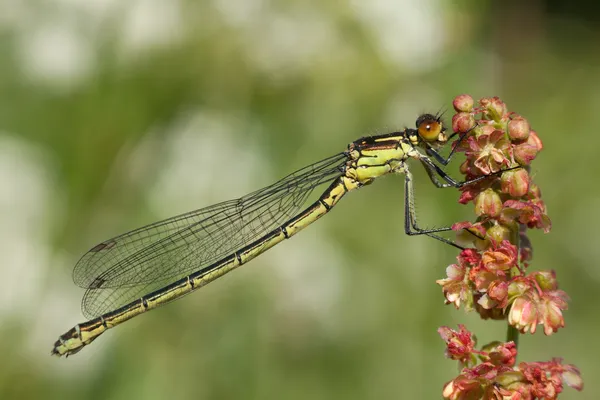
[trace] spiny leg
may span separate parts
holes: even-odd
[[[445,227],[430,229],[423,229],[418,226],[416,216],[414,201],[414,189],[412,179],[412,173],[409,171],[408,166],[404,166],[404,171],[405,177],[405,233],[410,236],[421,235],[426,235],[436,239],[464,251],[464,248],[458,245],[452,241],[435,234],[435,233],[449,231],[453,229],[450,227]]]
[[[435,234],[438,232],[452,231],[452,227],[445,227],[430,229],[424,229],[419,227],[417,222],[414,201],[414,195],[413,176],[406,164],[402,171],[405,175],[405,233],[410,236],[419,235],[426,235],[448,244],[461,250],[465,249],[452,241]],[[462,182],[457,182],[438,166],[428,158],[422,155],[419,159],[423,164],[428,175],[432,182],[439,188],[455,187],[459,188],[466,185],[478,182],[491,176],[497,175],[505,171],[520,167],[510,168]],[[443,183],[439,181],[438,175],[449,183]],[[470,233],[475,234],[467,229]]]

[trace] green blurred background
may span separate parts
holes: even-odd
[[[146,223],[245,194],[310,163],[341,151],[357,137],[412,126],[418,113],[446,109],[449,121],[452,97],[463,92],[477,97],[497,95],[529,120],[547,146],[532,167],[554,223],[551,234],[532,233],[535,254],[532,268],[556,269],[562,287],[572,298],[564,329],[550,338],[539,333],[522,337],[520,360],[533,361],[559,356],[581,368],[587,387],[581,394],[566,388],[563,399],[596,399],[599,391],[598,333],[599,256],[600,186],[594,183],[598,170],[600,87],[600,27],[595,3],[547,1],[428,1],[174,0],[0,0],[0,399],[439,399],[442,385],[457,374],[455,363],[445,359],[437,327],[465,322],[483,343],[506,336],[503,322],[485,322],[445,305],[436,281],[455,258],[456,250],[428,238],[403,235],[403,178],[391,176],[346,197],[328,217],[258,259],[191,296],[113,329],[71,359],[51,358],[49,352],[57,336],[83,320],[79,309],[83,290],[72,284],[71,269],[83,252],[104,239]],[[471,218],[473,209],[456,204],[457,192],[436,190],[417,167],[418,214],[424,225],[442,225]]]

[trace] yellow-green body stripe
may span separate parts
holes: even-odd
[[[292,236],[324,215],[349,191],[358,187],[357,182],[345,176],[341,176],[327,189],[321,197],[305,210],[282,225],[261,238],[237,251],[233,254],[213,264],[145,296],[118,309],[86,322],[77,325],[59,338],[54,347],[53,354],[62,355],[74,354],[90,343],[105,331],[149,310],[153,309],[192,292],[251,260],[282,241]]]
[[[320,198],[303,211],[269,233],[220,260],[191,274],[119,308],[86,322],[77,325],[64,334],[55,342],[52,354],[61,356],[75,354],[94,340],[105,331],[147,311],[188,294],[246,263],[287,238],[291,237],[327,213],[348,192],[371,182],[375,179],[386,174],[405,172],[405,162],[407,158],[418,158],[421,154],[414,149],[412,144],[413,138],[402,132],[397,132],[392,134],[363,138],[350,144],[346,153],[347,159],[343,172],[324,192]]]

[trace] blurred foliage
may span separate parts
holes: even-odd
[[[449,109],[453,95],[500,96],[511,109],[527,117],[547,146],[534,165],[535,180],[542,189],[554,224],[551,234],[532,234],[535,254],[532,268],[553,268],[573,302],[566,314],[567,328],[548,338],[539,333],[521,338],[521,359],[533,361],[559,356],[581,368],[587,386],[582,394],[566,390],[562,399],[593,399],[600,388],[591,378],[599,371],[594,344],[600,324],[596,308],[600,274],[593,260],[600,256],[595,240],[600,222],[600,189],[593,186],[599,141],[594,116],[600,106],[599,30],[589,6],[562,12],[556,2],[426,1],[391,2],[262,0],[239,2],[223,0],[153,2],[149,0],[80,2],[63,0],[3,1],[0,23],[0,177],[5,193],[0,196],[0,269],[0,347],[4,360],[0,369],[0,399],[123,399],[127,398],[294,399],[439,398],[443,383],[455,376],[454,363],[443,358],[443,345],[436,327],[466,322],[482,343],[504,338],[504,326],[444,307],[440,289],[434,283],[454,259],[456,251],[430,239],[404,236],[402,225],[402,180],[391,177],[349,196],[326,218],[252,263],[194,295],[117,328],[69,360],[50,358],[48,350],[58,335],[82,320],[77,311],[82,291],[70,283],[69,272],[83,250],[108,237],[159,218],[245,194],[303,166],[340,151],[359,136],[411,126],[419,112]],[[447,224],[471,217],[470,209],[457,205],[456,192],[435,190],[421,171],[417,171],[418,212],[425,225]]]

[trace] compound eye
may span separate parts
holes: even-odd
[[[435,141],[439,139],[443,129],[441,122],[437,119],[434,118],[430,119],[424,119],[420,121],[417,127],[418,131],[420,137],[427,141]]]

